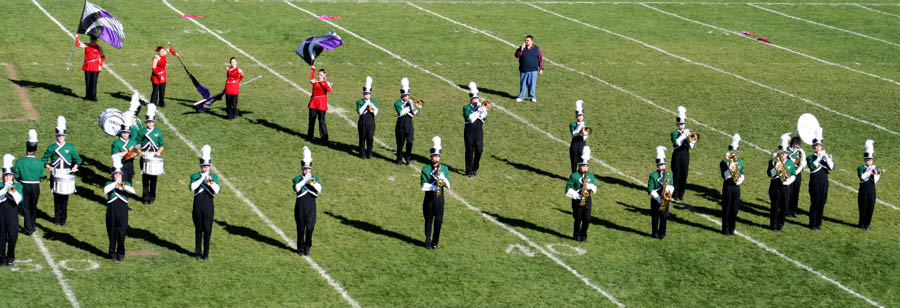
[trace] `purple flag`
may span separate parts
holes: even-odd
[[[306,62],[310,65],[314,64],[316,58],[325,50],[331,50],[340,46],[344,43],[339,36],[333,30],[326,34],[308,38],[305,42],[299,45],[295,52],[297,54]]]
[[[79,34],[85,34],[96,37],[108,43],[116,48],[122,48],[122,44],[124,40],[125,35],[122,23],[108,12],[96,5],[86,1],[77,32]]]

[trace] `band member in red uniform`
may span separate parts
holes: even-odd
[[[156,46],[156,53],[152,61],[152,71],[150,79],[152,83],[152,91],[151,98],[149,103],[155,104],[159,107],[165,107],[165,103],[164,101],[167,78],[166,68],[167,64],[167,60],[166,56],[168,51],[161,46]]]
[[[315,66],[311,66],[310,81],[313,87],[312,93],[308,107],[309,109],[309,118],[307,134],[307,139],[312,141],[315,123],[317,117],[319,122],[319,131],[321,139],[326,142],[328,141],[328,134],[325,120],[325,116],[328,106],[327,93],[332,91],[331,84],[327,79],[327,73],[325,69],[322,69],[317,72]]]
[[[229,62],[231,63],[226,69],[226,79],[225,90],[227,119],[232,120],[237,116],[237,111],[238,97],[240,88],[240,84],[244,77],[242,70],[238,66],[237,58],[231,57]]]
[[[79,41],[76,33],[75,38],[75,46],[84,49],[85,56],[82,71],[84,71],[85,77],[85,85],[86,91],[84,100],[97,101],[96,92],[97,94],[97,81],[101,70],[105,62],[105,56],[103,51],[97,42],[97,37],[91,36],[89,44],[85,44]]]

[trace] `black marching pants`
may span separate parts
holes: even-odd
[[[152,91],[150,101],[149,103],[155,104],[159,107],[165,107],[165,99],[166,83],[161,83],[157,84],[153,83],[152,86]]]
[[[437,191],[426,191],[423,202],[423,214],[425,221],[425,238],[426,246],[431,245],[436,247],[439,241],[444,212],[444,192],[437,196]]]
[[[397,119],[395,129],[395,133],[397,157],[398,160],[403,159],[407,162],[410,162],[414,136],[414,131],[413,118],[406,116],[402,116]],[[405,154],[404,151],[404,144],[405,146]]]
[[[466,174],[478,171],[481,157],[483,150],[483,122],[476,120],[474,123],[466,124],[464,128],[465,158],[466,170]]]
[[[371,158],[372,156],[372,151],[375,128],[376,127],[374,114],[370,112],[367,112],[360,116],[357,124],[359,141],[359,154],[364,157]]]
[[[735,184],[732,179],[726,179],[723,184],[722,193],[722,230],[724,234],[734,234],[736,218],[739,211],[741,200],[741,193],[740,186]]]
[[[23,193],[22,191],[23,199],[19,206],[20,206],[24,222],[23,221],[25,234],[32,234],[36,229],[36,225],[37,207],[40,195],[40,184],[38,183],[31,184],[27,183],[22,183]]]
[[[670,205],[664,211],[660,211],[660,204],[652,197],[650,203],[651,212],[652,236],[655,238],[664,238],[666,234],[667,219],[668,219]]]
[[[581,157],[585,143],[583,136],[577,136],[572,138],[569,149],[571,172],[573,173],[577,171],[578,164],[581,160]]]
[[[782,230],[784,224],[790,196],[791,189],[791,185],[783,185],[779,178],[770,179],[769,191],[770,203],[770,228],[773,230]]]
[[[309,109],[308,125],[307,134],[307,139],[311,140],[314,135],[314,130],[316,119],[318,119],[319,125],[319,131],[321,139],[328,142],[328,133],[325,118],[326,111],[310,108]]]
[[[871,222],[872,216],[874,211],[874,207],[876,199],[876,190],[874,181],[872,179],[861,183],[859,187],[858,199],[859,217],[859,225],[864,228],[868,228]]]
[[[590,196],[586,200],[584,206],[580,205],[581,200],[572,199],[572,209],[574,221],[573,230],[573,237],[580,237],[587,238],[587,230],[590,225],[592,205],[592,196]]]
[[[308,251],[312,244],[312,237],[316,221],[316,197],[310,193],[308,193],[297,199],[295,203],[294,214],[295,221],[297,225],[297,246],[299,251]]]
[[[672,157],[672,165],[671,167],[673,175],[674,187],[674,191],[672,195],[672,199],[683,200],[689,170],[690,158],[690,151],[688,145],[684,145],[674,151]],[[684,142],[688,142],[686,139]]]
[[[802,184],[802,174],[798,172],[795,176],[795,181],[791,185],[791,190],[788,207],[787,214],[789,216],[794,216],[798,210],[799,195]]]
[[[97,85],[99,74],[99,72],[88,71],[84,71],[86,92],[85,97],[86,100],[97,101]]]
[[[238,108],[237,110],[238,102],[238,95],[232,95],[226,94],[225,96],[226,110],[227,115],[226,118],[230,120],[230,119],[234,119],[238,114]]]
[[[192,216],[195,232],[195,255],[204,257],[208,257],[214,213],[214,205],[213,198],[209,193],[204,190],[194,196]]]
[[[116,198],[113,202],[107,203],[106,218],[106,227],[109,240],[109,252],[112,257],[117,254],[120,256],[125,256],[125,239],[128,228],[128,204]]]
[[[809,191],[811,203],[810,208],[809,224],[811,228],[820,228],[822,223],[823,217],[824,207],[827,201],[829,186],[828,175],[828,171],[823,168],[822,170],[811,174],[809,184]]]
[[[12,262],[15,258],[15,251],[18,235],[18,212],[16,204],[12,197],[8,197],[7,200],[0,204],[0,262]]]

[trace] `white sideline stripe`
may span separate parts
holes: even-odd
[[[752,3],[748,3],[747,5],[766,11],[777,14],[782,16],[816,25],[828,28],[834,30],[840,31],[851,34],[866,38],[877,41],[897,47],[900,47],[900,44],[895,43],[882,39],[873,37],[868,35],[837,27],[833,26],[794,16],[767,8]]]
[[[236,193],[238,197],[244,201],[256,214],[292,248],[297,249],[296,243],[290,238],[278,227],[250,200],[246,197],[226,178],[213,166],[212,168],[219,174],[225,184]],[[360,306],[357,301],[352,298],[347,291],[316,262],[308,256],[304,256],[304,260],[313,268],[353,307],[359,308]],[[194,19],[188,19],[205,30],[210,34],[214,36],[243,55],[252,60],[281,79],[286,80],[283,76],[279,74],[258,60],[237,47]],[[183,139],[195,152],[199,154],[195,147],[186,139],[169,123],[167,119],[163,115],[163,120]],[[170,4],[165,0],[161,1],[180,15],[185,14]],[[296,84],[292,83],[295,87],[308,94],[309,93],[300,88]]]
[[[568,20],[630,40],[665,54],[682,60],[692,64],[703,66],[708,68],[777,92],[817,106],[828,111],[874,126],[896,135],[899,133],[887,129],[882,126],[859,119],[833,110],[825,106],[820,105],[812,101],[760,83],[729,72],[673,54],[657,47],[629,37],[592,25],[580,21],[569,17],[564,16],[529,3],[524,3],[540,10]],[[599,81],[609,86],[613,87],[640,99],[656,107],[666,111],[672,114],[676,114],[675,112],[658,105],[630,91],[612,85],[607,82],[588,74],[574,70],[563,65],[555,62],[545,57],[544,59],[550,63],[584,75]],[[689,119],[697,124],[726,136],[732,136],[728,133],[700,122],[692,118]],[[506,43],[511,46],[517,47],[511,43],[503,40],[484,31],[462,24],[460,24],[474,31],[479,32]],[[836,180],[829,178],[830,182],[848,190],[858,193],[858,190]],[[771,151],[767,150],[748,141],[742,139],[742,141],[761,151],[771,154]],[[878,203],[882,204],[896,210],[900,211],[898,207],[880,199],[876,199]]]
[[[871,11],[879,13],[886,15],[895,17],[900,18],[900,15],[898,15],[871,8],[868,7],[863,5],[858,4],[854,4],[854,6],[855,6]]]
[[[75,308],[80,307],[80,304],[75,295],[71,287],[56,263],[52,255],[41,239],[42,235],[39,231],[36,231],[31,237],[35,242],[51,268],[53,273],[57,279],[60,286],[64,294],[70,303]],[[31,0],[45,15],[71,36],[73,35],[56,19],[35,0]]]
[[[860,74],[868,76],[892,83],[896,85],[900,85],[898,81],[871,73],[852,68],[844,65],[832,62],[803,53],[791,49],[774,43],[767,43],[759,41],[751,37],[741,34],[740,32],[726,29],[681,16],[643,3],[639,4],[641,5],[654,10],[683,20],[701,25],[721,31],[737,35],[737,36],[757,42],[764,45],[780,49],[784,51],[810,59],[821,63],[838,67]],[[881,129],[886,129],[876,124],[865,122]]]
[[[875,127],[892,134],[896,135],[900,134],[881,125],[869,122],[841,112],[815,102],[809,99],[762,83],[721,69],[704,63],[694,61],[685,57],[674,54],[658,47],[628,36],[621,34],[590,24],[557,13],[529,3],[524,3],[542,11],[600,31],[643,45],[645,47],[652,49],[669,56],[679,59],[688,63],[704,67],[715,71],[747,82],[789,97],[797,99],[805,103],[847,118]],[[889,80],[896,84],[900,85],[897,81]]]
[[[759,241],[739,232],[735,233],[745,239],[770,252],[771,252],[803,269],[808,271],[833,284],[845,291],[853,295],[866,301],[870,304],[877,307],[883,307],[882,305],[845,286],[841,283],[827,276],[800,262],[781,253],[775,249],[770,247]],[[496,37],[476,28],[469,26],[448,18],[426,9],[420,7],[414,4],[407,2],[410,5],[436,16],[481,33],[492,37],[511,46],[516,47],[513,44]],[[721,222],[705,214],[694,212],[704,218],[720,226]],[[634,182],[643,186],[648,184],[630,175],[625,176]],[[621,171],[607,164],[603,163],[605,167],[616,173],[624,175]],[[535,125],[531,124],[529,126],[542,132],[550,136],[550,133],[542,130]],[[531,123],[523,119],[517,117],[520,121],[524,121],[527,124]],[[544,60],[550,61],[546,57]],[[695,123],[701,124],[695,120]]]
[[[700,2],[666,1],[634,2],[636,1],[531,1],[528,3],[543,4],[592,4],[617,5],[621,4],[625,5],[646,3],[651,4],[669,4],[692,5],[744,5],[748,3],[730,2]],[[331,3],[334,2],[359,3],[402,3],[406,2],[419,3],[458,4],[519,4],[515,1],[498,1],[456,0],[452,1],[434,0],[411,1],[399,0],[348,0],[344,1],[326,0],[289,0],[293,2],[320,3],[325,2]],[[810,2],[802,3],[780,2],[750,2],[755,4],[766,5],[814,6],[849,6],[862,4],[876,6],[900,6],[900,3],[869,3],[847,2],[838,3],[824,2]]]
[[[584,282],[585,284],[599,292],[613,303],[619,307],[626,307],[609,293],[597,285],[592,282],[586,277],[538,244],[533,241],[528,237],[498,220],[494,217],[484,212],[479,208],[472,205],[460,196],[454,191],[450,189],[449,193],[453,198],[462,203],[469,209],[478,213],[483,217],[518,237],[523,241],[546,256]],[[328,20],[323,21],[353,36],[407,64],[439,78],[447,82],[455,88],[462,90],[455,84],[451,81],[427,70],[374,43],[347,29]],[[319,16],[303,8],[297,6],[286,0],[284,0],[285,3],[314,17]],[[342,114],[338,114],[355,127],[355,123],[351,120]],[[385,143],[375,138],[375,140],[385,148],[390,149]],[[412,169],[418,171],[417,166],[409,165]]]

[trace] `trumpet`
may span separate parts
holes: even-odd
[[[124,190],[125,186],[124,182],[122,181],[121,180],[118,184],[118,189],[120,190]]]
[[[315,178],[311,178],[309,182],[311,184],[316,184],[316,180]]]
[[[207,180],[207,185],[211,185],[215,182],[214,181],[212,178],[213,177],[208,177]]]
[[[593,131],[592,127],[585,127],[581,129],[581,135],[585,137],[588,137],[592,132]]]
[[[484,100],[482,103],[482,107],[486,109],[490,109],[492,106],[492,102],[489,100]]]
[[[369,112],[374,114],[375,110],[375,107],[371,105],[368,108],[368,110]]]
[[[881,170],[876,168],[877,167],[873,167],[873,169],[872,173],[875,175],[879,175],[879,176],[883,174],[883,170],[882,172]]]
[[[690,136],[688,138],[690,142],[695,142],[699,140],[700,138],[700,134],[696,132],[692,132]]]
[[[10,188],[7,190],[11,193],[16,193],[17,191],[18,190],[14,187],[16,186],[10,185]]]
[[[420,99],[418,99],[410,95],[409,94],[407,102],[415,102],[414,105],[415,105],[414,109],[421,109],[424,104],[424,101]]]

